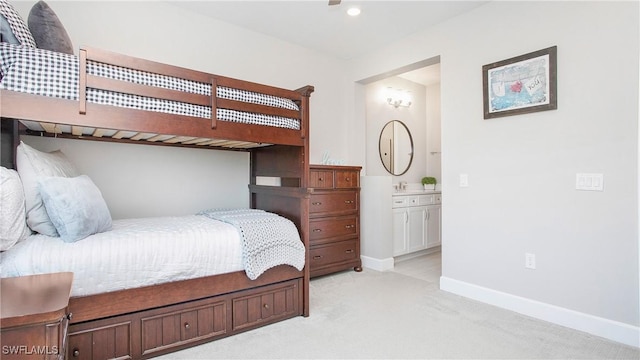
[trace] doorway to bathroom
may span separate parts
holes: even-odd
[[[391,188],[374,196],[390,196],[391,209],[385,209],[392,229],[386,250],[391,255],[390,268],[407,275],[431,281],[439,281],[441,274],[441,216],[442,184],[440,97],[440,57],[434,57],[360,81],[364,88],[366,123],[366,170],[368,176],[388,177]],[[421,180],[426,177],[437,179],[435,188],[426,192]]]

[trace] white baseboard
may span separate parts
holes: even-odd
[[[442,276],[440,280],[440,289],[449,292],[519,313],[570,328],[581,331],[634,347],[640,347],[640,327],[618,322],[533,300],[501,292]]]
[[[442,246],[438,245],[427,249],[417,251],[403,255],[396,256],[393,258],[395,263],[413,259],[417,257],[418,257],[434,253],[439,252],[441,251],[441,247]]]
[[[380,259],[364,256],[361,255],[362,266],[368,268],[379,271],[386,271],[394,269],[394,259],[392,258]]]

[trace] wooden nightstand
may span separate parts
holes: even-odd
[[[47,274],[0,279],[0,333],[1,355],[2,359],[64,359],[68,323],[71,316],[68,311],[68,305],[73,277],[73,273],[69,272]]]

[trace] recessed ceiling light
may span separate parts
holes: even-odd
[[[351,16],[358,16],[361,12],[361,10],[360,9],[356,7],[352,7],[347,10],[347,14]]]

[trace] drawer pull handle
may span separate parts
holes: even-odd
[[[344,252],[346,253],[352,253],[355,251],[353,249],[349,249]]]
[[[345,200],[345,202],[344,200],[345,204],[352,204],[355,202],[352,200]]]
[[[323,178],[318,178],[318,181],[323,181]]]
[[[265,309],[269,309],[269,305],[265,303],[263,306]]]
[[[347,229],[350,229],[355,227],[355,225],[351,224],[349,225],[345,225],[346,230]]]
[[[314,260],[318,260],[322,258],[322,256],[318,255],[317,255],[313,257]]]
[[[323,203],[321,202],[312,202],[312,205],[320,205]]]
[[[321,229],[314,229],[311,231],[316,232],[320,232],[323,230]]]
[[[350,180],[350,178],[345,178],[345,181],[349,182]]]
[[[74,348],[72,352],[72,356],[75,357],[79,357],[80,354],[79,349],[75,348]]]
[[[190,329],[190,325],[187,321],[184,325],[185,329]]]

